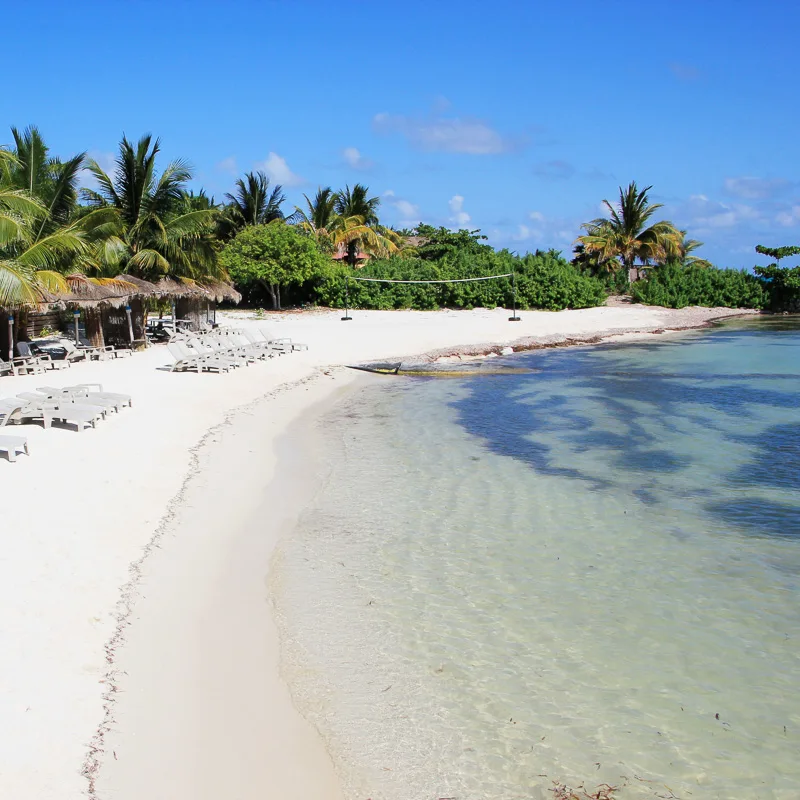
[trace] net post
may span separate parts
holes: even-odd
[[[345,272],[345,315],[341,319],[341,321],[350,321],[353,319],[349,314],[349,272]]]
[[[512,316],[508,318],[508,321],[513,322],[521,321],[521,318],[517,315],[516,306],[516,288],[515,271],[512,266],[512,301],[513,305]]]

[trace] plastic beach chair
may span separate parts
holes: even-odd
[[[118,412],[122,406],[121,402],[112,398],[104,396],[98,393],[93,393],[86,389],[82,389],[74,387],[65,387],[61,389],[54,387],[37,387],[37,391],[43,393],[50,399],[60,400],[64,402],[79,403],[86,403],[104,408],[106,411],[113,410]]]
[[[274,338],[268,329],[262,327],[259,330],[264,339],[275,347],[276,346],[285,348],[287,352],[304,350],[308,350],[308,345],[303,343],[295,342],[289,337]]]
[[[5,452],[9,462],[15,462],[18,453],[23,452],[27,455],[29,455],[27,440],[25,437],[0,435],[0,452]]]

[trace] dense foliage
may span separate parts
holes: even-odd
[[[375,309],[411,308],[416,309],[495,307],[511,307],[513,300],[512,278],[447,284],[387,284],[363,282],[354,278],[389,278],[395,280],[441,280],[515,273],[518,308],[541,308],[553,310],[601,305],[607,296],[598,280],[581,274],[556,251],[538,252],[519,258],[506,251],[496,252],[483,244],[485,251],[473,252],[457,250],[441,258],[433,260],[397,256],[387,259],[370,261],[364,269],[349,274],[349,305],[354,308]],[[345,300],[345,267],[341,266],[330,271],[314,288],[315,300],[323,305],[342,306]]]
[[[220,253],[220,262],[238,286],[246,293],[251,293],[256,286],[267,291],[275,309],[281,309],[281,290],[285,287],[301,284],[324,272],[328,259],[320,252],[312,238],[304,234],[299,230],[280,221],[264,225],[251,225],[244,227]]]
[[[153,281],[165,276],[200,283],[232,279],[250,304],[304,303],[377,309],[507,307],[557,309],[596,306],[609,294],[631,291],[636,301],[676,307],[695,304],[800,310],[800,267],[780,268],[780,259],[800,254],[800,247],[755,248],[777,262],[750,272],[716,269],[693,253],[701,244],[667,221],[655,218],[661,207],[633,182],[620,190],[618,203],[604,202],[607,215],[584,224],[571,264],[553,249],[520,256],[490,247],[479,230],[457,230],[420,224],[414,230],[398,232],[379,222],[380,198],[360,183],[336,191],[324,186],[286,217],[283,190],[260,171],[243,175],[220,205],[202,191],[188,191],[194,172],[182,158],[159,168],[160,141],[148,134],[135,141],[123,136],[113,168],[108,171],[81,152],[63,161],[50,153],[38,129],[12,130],[14,145],[0,149],[0,306],[36,305],[51,292],[68,291],[71,280],[110,282],[123,273]],[[369,283],[358,279],[368,277],[398,280],[455,280],[510,273],[515,277],[446,284]],[[81,171],[90,172],[94,188],[78,190]]]
[[[632,284],[632,297],[637,302],[673,308],[682,308],[687,306],[765,308],[770,302],[769,294],[761,280],[745,270],[705,268],[692,264],[685,266],[674,261],[648,270],[646,278]]]
[[[770,298],[769,306],[771,310],[785,312],[800,312],[800,267],[780,267],[776,264],[765,267],[758,266],[754,268],[755,273],[761,278]]]

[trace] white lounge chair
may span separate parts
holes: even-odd
[[[308,345],[303,343],[295,342],[289,337],[285,337],[277,338],[273,337],[270,331],[263,327],[258,329],[265,340],[274,346],[281,347],[288,352],[306,350],[308,349]]]
[[[0,451],[5,452],[9,461],[14,463],[18,452],[23,452],[29,456],[27,441],[26,437],[7,435],[0,435]],[[11,421],[15,421],[15,414],[21,410],[19,404],[12,399],[10,400],[0,400],[0,428],[4,427]]]
[[[58,399],[49,398],[42,394],[32,393],[21,393],[16,397],[28,403],[21,411],[21,415],[35,418],[41,415],[46,429],[51,427],[53,420],[59,420],[66,423],[75,423],[79,432],[83,430],[87,422],[94,428],[98,420],[105,417],[107,409],[101,406],[89,404],[80,404]]]
[[[65,387],[61,389],[54,387],[37,387],[37,391],[42,393],[51,399],[80,404],[87,404],[101,407],[107,411],[112,410],[118,413],[123,405],[120,401],[102,395],[98,393],[89,392],[89,389],[80,389],[73,387]]]
[[[272,344],[258,337],[248,328],[244,328],[237,331],[238,335],[248,341],[255,351],[259,353],[262,358],[274,357],[274,349]]]
[[[23,452],[27,455],[29,455],[27,440],[25,437],[0,435],[0,452],[6,452],[8,461],[15,462],[18,453]]]
[[[190,353],[185,347],[184,342],[174,341],[170,341],[167,345],[168,350],[175,360],[175,363],[170,367],[170,371],[175,371],[194,370],[198,372],[215,369],[220,372],[227,371],[232,367],[229,362],[218,359],[213,359],[209,357],[194,353]]]
[[[132,398],[129,394],[114,392],[105,392],[101,383],[83,383],[76,385],[63,388],[73,390],[86,390],[91,393],[95,393],[105,398],[116,400],[124,406],[132,407]]]
[[[13,366],[8,362],[0,360],[0,377],[4,374],[13,374],[14,372]]]
[[[30,408],[31,404],[27,401],[13,397],[0,399],[0,426],[4,426],[10,423],[17,423],[26,418],[35,419],[42,418],[42,413]]]
[[[59,370],[65,369],[71,367],[70,363],[65,360],[59,359],[53,359],[49,353],[42,353],[34,354],[27,342],[18,342],[16,346],[17,351],[20,358],[30,361],[32,359],[37,361],[44,369]]]
[[[90,355],[88,351],[77,348],[72,341],[64,339],[60,340],[60,344],[66,352],[65,361],[69,363],[77,361],[86,361],[91,360]]]
[[[238,351],[227,342],[219,339],[215,341],[205,340],[201,340],[197,337],[190,337],[184,344],[187,350],[196,354],[202,358],[213,358],[227,363],[232,367],[246,365],[255,360],[246,353]]]

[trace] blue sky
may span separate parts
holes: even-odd
[[[494,245],[521,251],[553,247],[569,253],[581,222],[597,216],[602,198],[614,198],[621,183],[653,184],[653,198],[665,204],[664,215],[706,243],[702,254],[723,266],[749,266],[760,261],[753,245],[800,244],[800,195],[797,33],[800,28],[800,4],[784,0],[699,0],[662,3],[604,2],[371,2],[212,2],[175,0],[104,2],[39,2],[33,17],[22,5],[6,16],[5,64],[19,64],[0,100],[7,142],[9,126],[38,125],[54,152],[64,157],[83,150],[109,165],[123,131],[132,139],[150,131],[162,139],[163,161],[184,156],[195,166],[197,184],[220,199],[242,172],[260,167],[286,187],[288,211],[319,186],[364,182],[382,199],[382,221],[400,226],[418,222],[483,229]]]

